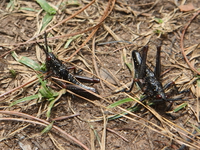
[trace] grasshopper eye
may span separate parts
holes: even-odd
[[[156,94],[156,99],[161,99],[162,97],[159,93],[157,96]]]
[[[49,55],[45,58],[49,61],[51,60],[51,57]]]

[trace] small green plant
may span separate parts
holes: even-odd
[[[17,74],[17,72],[15,70],[11,69],[9,71],[13,79],[14,78],[15,78]]]
[[[162,19],[158,18],[154,18],[154,19],[157,23],[162,24],[164,21]]]
[[[56,9],[54,9],[54,8],[50,6],[48,2],[44,0],[36,0],[36,1],[46,13],[43,18],[42,20],[42,24],[40,30],[41,31],[46,27],[47,27],[50,22],[51,22],[53,18],[56,13]]]
[[[155,32],[153,33],[159,34],[159,35],[164,33],[160,30],[158,29],[157,29],[153,31]]]
[[[12,56],[13,56],[15,60],[27,66],[36,71],[46,71],[46,67],[45,64],[40,65],[40,64],[35,61],[34,61],[31,59],[27,57],[23,56],[19,56],[15,53],[17,52],[12,52]]]
[[[128,102],[135,101],[131,98],[126,98],[121,100],[120,100],[108,106],[107,108],[113,108],[126,103]],[[122,112],[122,113],[112,116],[109,117],[109,120],[112,120],[117,119],[123,116],[123,115],[127,115],[129,113],[126,112]],[[134,112],[140,109],[141,108],[136,105],[134,105],[134,106],[127,109],[125,110],[132,112]]]
[[[41,76],[43,75],[38,75],[38,77],[40,84],[41,85],[39,90],[37,94],[25,97],[21,99],[15,101],[10,104],[10,107],[20,103],[29,101],[34,99],[38,99],[40,101],[41,99],[45,99],[50,102],[49,103],[49,104],[46,116],[49,118],[51,113],[51,109],[52,109],[55,103],[62,95],[66,93],[66,91],[67,90],[63,89],[58,92],[57,92],[53,90],[47,86],[47,81],[42,79]],[[27,57],[22,56],[18,56],[14,51],[12,54],[12,55],[17,61],[31,68],[36,71],[40,71],[42,72],[46,70],[46,68],[45,64],[40,65],[40,64]]]

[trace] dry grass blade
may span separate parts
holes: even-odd
[[[30,44],[30,43],[36,43],[36,41],[32,41],[33,39],[37,38],[39,36],[44,34],[44,32],[41,33],[33,37],[27,41],[22,43],[18,43],[18,44],[13,44],[13,46],[18,46],[6,52],[7,52],[0,56],[0,58],[2,58],[11,52],[14,51],[19,48],[20,45],[28,44],[29,43]],[[81,9],[82,9],[76,12],[76,13],[71,16],[63,20],[63,21],[60,22],[54,26],[46,30],[46,32],[48,32],[51,31],[52,29],[71,19],[71,18],[75,17],[77,15],[83,11],[84,10],[95,2],[95,0],[92,1],[91,3],[90,3]],[[93,27],[86,30],[84,31],[73,34],[71,34],[66,36],[73,36],[73,35],[76,35],[81,33],[87,32],[87,31],[91,30],[96,27]],[[44,42],[44,40],[40,40],[38,42]],[[5,46],[6,44],[3,44]],[[32,42],[30,42],[31,40]],[[61,37],[60,37],[61,38]],[[53,38],[52,38],[53,39]],[[49,39],[50,40],[50,39]],[[9,44],[10,45],[10,44]]]
[[[185,33],[192,21],[199,15],[200,11],[197,11],[192,17],[188,23],[184,28],[181,35],[181,39],[180,43],[182,55],[184,56],[184,58],[186,61],[188,65],[188,67],[189,65],[191,69],[199,75],[200,75],[200,72],[192,66],[187,57],[186,56],[185,52],[184,51],[184,47],[183,42]]]
[[[26,125],[22,127],[17,129],[18,130],[16,130],[12,132],[7,135],[4,135],[1,139],[0,137],[0,142],[9,138],[13,136],[18,133],[19,133],[29,126],[30,125]],[[3,122],[4,119],[9,121],[9,118],[0,118],[0,120],[2,120]],[[11,120],[12,120],[12,119],[11,118]],[[16,120],[17,120],[17,119],[16,118]]]
[[[90,130],[90,137],[91,141],[90,139],[91,150],[95,150],[95,135],[91,127]]]
[[[107,128],[107,130],[117,135],[124,140],[124,141],[129,142],[128,139],[127,139],[120,135],[115,131],[109,128]]]
[[[116,0],[109,0],[108,5],[103,15],[98,24],[94,29],[91,34],[87,37],[83,43],[79,48],[79,49],[76,50],[68,59],[68,61],[77,54],[86,43],[93,37],[99,28],[101,24],[112,11],[114,7],[115,3]]]
[[[153,123],[142,118],[141,118],[135,114],[132,113],[124,109],[119,107],[122,110],[126,112],[132,116],[133,116],[140,119],[141,120],[145,120],[143,121],[149,124],[149,125],[144,124],[135,120],[135,119],[122,115],[123,116],[126,118],[127,118],[134,121],[134,122],[138,122],[138,123],[143,125],[156,132],[158,132],[170,138],[174,137],[173,138],[174,140],[179,141],[180,141],[191,147],[198,147],[198,146],[200,143],[197,141],[195,141],[193,140],[197,145],[190,143],[187,141],[179,137],[174,134],[169,130],[167,129],[169,128],[164,128],[157,125]],[[158,114],[155,110],[148,106],[146,106],[142,103],[136,99],[135,99],[129,95],[127,94],[128,96],[136,101],[144,107],[146,108],[160,120],[163,124],[171,127],[171,129],[174,125],[175,126],[185,132],[183,133],[184,132],[179,132],[179,134],[183,134],[185,136],[186,136],[192,140],[189,135],[191,136],[194,135],[183,128],[179,126],[176,125],[170,121],[165,118],[161,117],[160,114]],[[185,134],[186,132],[188,135],[188,136],[186,135]],[[152,126],[149,126],[150,125]]]
[[[106,135],[107,121],[107,117],[104,115],[103,114],[104,121],[102,134],[101,145],[101,150],[106,150]],[[102,112],[103,112],[103,111],[102,110]]]
[[[20,86],[15,88],[0,95],[0,98],[5,96],[19,89],[23,88],[23,87],[33,83],[35,81],[39,79],[36,79],[38,78],[34,79]]]
[[[200,122],[200,80],[197,80],[196,92],[197,96],[197,106],[196,110],[197,114],[196,119],[197,117],[198,122]]]
[[[151,2],[147,0],[135,1],[125,0],[121,1],[111,0],[69,0],[59,1],[45,0],[50,6],[50,12],[46,8],[33,1],[10,1],[3,0],[0,4],[0,77],[0,108],[7,111],[0,111],[1,138],[0,147],[4,149],[25,149],[27,144],[27,149],[102,149],[146,149],[178,149],[184,147],[188,149],[199,149],[200,145],[199,130],[200,97],[199,72],[199,20],[199,9],[200,1],[192,1],[189,9],[185,7],[190,6],[188,1],[167,1],[155,0]],[[128,94],[124,92],[114,94],[116,90],[126,87],[128,90],[131,85],[135,68],[132,62],[131,51],[136,50],[141,52],[141,47],[148,44],[149,50],[147,58],[147,65],[153,70],[156,60],[156,46],[162,41],[161,60],[162,77],[161,81],[163,86],[173,80],[176,84],[179,91],[187,91],[178,95],[172,86],[164,92],[170,99],[183,97],[187,101],[161,102],[153,103],[150,98],[140,102],[144,95],[142,90],[135,84],[133,90]],[[58,78],[57,74],[44,79],[45,66],[39,64],[44,64],[46,56],[36,45],[36,41],[44,46],[44,40],[42,34],[45,29],[48,34],[48,43],[49,49],[66,67],[76,79],[83,77],[80,81],[82,84],[97,90],[97,94],[66,81]],[[18,55],[28,59],[22,64],[8,53],[15,50]],[[46,134],[38,134],[45,128],[51,130]],[[50,112],[49,122],[45,121],[47,112]],[[62,88],[60,82],[69,87],[70,90]],[[13,78],[10,73],[11,69],[17,72]],[[37,62],[32,66],[28,62]],[[37,76],[42,77],[38,83]],[[166,109],[170,103],[172,108]],[[94,97],[86,98],[93,94]],[[197,73],[191,67],[196,68]],[[14,118],[9,116],[15,114]],[[97,83],[99,78],[101,83]],[[183,56],[189,61],[184,60]],[[52,69],[53,73],[57,70]],[[95,83],[88,83],[94,81]]]
[[[0,111],[1,114],[13,115],[22,117],[32,119],[37,121],[28,120],[19,118],[15,119],[17,118],[0,118],[3,120],[7,120],[20,121],[27,122],[35,124],[37,124],[45,126],[49,125],[50,123],[46,121],[30,115],[18,112],[10,111]],[[54,125],[52,127],[66,136],[70,139],[78,144],[84,148],[84,149],[89,150],[88,148],[79,141],[70,135],[68,134],[60,128]]]
[[[73,114],[75,115],[66,116],[58,117],[51,120],[56,121],[57,121],[66,119],[78,116],[81,114]]]
[[[61,146],[63,145],[60,145],[58,141],[55,139],[51,133],[48,133],[48,134],[50,138],[53,142],[57,149],[61,150],[65,150],[66,149]]]
[[[118,108],[123,111],[128,113],[130,116],[135,117],[133,118],[132,118],[128,116],[121,114],[124,117],[135,122],[144,126],[154,131],[164,135],[170,138],[174,137],[173,138],[174,140],[178,142],[184,143],[188,146],[195,148],[197,147],[197,145],[190,143],[183,139],[171,132],[168,128],[164,127],[164,128],[157,125],[147,120],[142,118],[137,115],[118,106],[117,108]],[[136,99],[127,94],[127,96],[128,96],[133,99],[139,103],[144,107],[146,108],[160,120],[164,126],[169,126],[169,127],[174,129],[173,125],[174,126],[175,126],[181,130],[185,132],[184,133],[180,131],[179,134],[181,134],[187,137],[192,140],[189,136],[187,136],[190,135],[192,136],[192,133],[189,132],[185,130],[185,129],[178,126],[173,123],[165,118],[164,118],[158,114],[155,110],[150,107],[146,106],[142,103]],[[196,144],[200,144],[196,141],[192,141],[195,142]],[[134,119],[134,118],[141,119],[139,120]],[[189,134],[188,135],[186,135],[185,133]]]

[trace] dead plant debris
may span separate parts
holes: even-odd
[[[200,75],[200,59],[199,46],[200,40],[199,13],[200,1],[196,0],[169,1],[159,0],[152,1],[146,0],[135,1],[131,0],[118,1],[114,0],[89,0],[61,0],[57,1],[49,0],[23,1],[19,0],[3,0],[0,4],[0,109],[0,148],[5,149],[94,149],[117,149],[121,150],[128,149],[199,149],[200,145]],[[175,82],[179,91],[185,91],[178,95],[168,95],[179,97],[187,101],[176,101],[171,104],[170,110],[165,111],[170,102],[154,104],[150,100],[143,103],[139,100],[144,96],[142,91],[136,84],[130,93],[122,93],[112,94],[119,89],[128,88],[134,76],[134,68],[131,58],[131,51],[136,50],[140,51],[143,46],[148,45],[149,49],[147,60],[147,65],[151,68],[155,67],[156,46],[162,43],[161,59],[162,71],[162,77],[161,81],[163,85],[171,81]],[[44,32],[47,32],[49,49],[68,67],[75,66],[77,70],[84,70],[79,74],[87,77],[101,79],[99,84],[86,83],[86,85],[97,88],[100,95],[96,94],[96,99],[87,98],[74,93],[57,85],[55,81],[56,77],[43,78],[47,75],[45,64],[45,53],[38,47],[37,42],[44,46]],[[59,79],[62,82],[70,82]]]

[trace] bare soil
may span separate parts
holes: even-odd
[[[119,1],[111,0],[96,1],[77,15],[73,15],[91,2],[86,0],[68,1],[64,0],[58,1],[48,0],[49,4],[57,10],[51,22],[41,31],[42,21],[46,13],[37,2],[18,0],[13,1],[1,0],[0,7],[0,102],[0,149],[5,150],[11,149],[15,150],[20,149],[26,150],[47,149],[77,150],[81,149],[132,150],[139,149],[154,150],[166,149],[175,150],[180,148],[187,149],[199,149],[200,145],[199,128],[200,91],[199,74],[193,70],[191,66],[199,71],[200,67],[200,52],[199,48],[200,38],[200,14],[193,19],[184,36],[183,42],[185,55],[189,61],[190,67],[186,62],[181,51],[181,37],[185,27],[199,10],[200,4],[199,0],[175,1],[155,0],[157,1],[143,0],[138,1],[130,0],[123,0]],[[35,99],[23,102],[10,107],[11,103],[19,99],[38,94],[41,85],[37,79],[38,74],[45,76],[45,72],[36,71],[13,58],[10,51],[14,51],[20,58],[24,56],[40,64],[45,63],[45,54],[36,43],[44,44],[44,30],[48,33],[48,45],[57,58],[68,66],[75,66],[79,69],[83,69],[82,76],[101,79],[101,83],[83,83],[98,90],[100,96],[93,98],[81,98],[70,93],[61,94],[62,90],[51,78],[47,79],[47,86],[61,95],[53,107],[48,121],[46,114],[50,103],[47,98]],[[148,66],[153,70],[156,59],[156,46],[162,44],[161,60],[162,70],[162,76],[161,81],[163,85],[173,80],[179,91],[184,91],[181,96],[167,91],[169,98],[176,98],[180,96],[178,101],[173,102],[169,110],[166,109],[170,102],[162,102],[149,106],[145,104],[137,111],[131,112],[117,119],[110,120],[109,117],[125,111],[136,104],[142,95],[142,90],[135,86],[131,93],[122,93],[112,94],[117,90],[129,86],[134,77],[125,64],[132,64],[131,55],[131,50],[141,51],[142,46],[149,45],[147,61]],[[61,129],[52,129],[44,134],[40,133],[48,125],[40,120],[46,120]],[[108,109],[109,105],[128,97],[136,99]],[[183,104],[187,105],[175,113],[173,110]],[[67,136],[64,132],[77,139],[80,143]],[[73,37],[74,38],[66,48],[66,43]],[[62,21],[70,16],[74,17],[62,23]],[[81,33],[79,32],[90,28],[90,30]],[[98,29],[95,34],[91,36],[97,27]],[[106,17],[101,24],[102,16]],[[40,119],[30,118],[31,115]],[[65,119],[58,119],[64,115]],[[86,145],[84,149],[80,144]],[[91,28],[99,24],[96,28]],[[53,122],[55,118],[59,120]],[[80,47],[82,48],[76,53]]]

